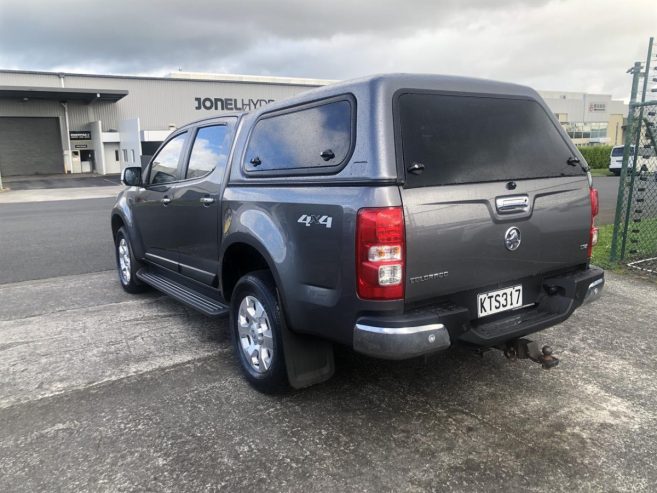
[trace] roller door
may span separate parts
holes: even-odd
[[[0,172],[2,176],[64,173],[64,168],[60,129],[58,118],[6,117],[0,117]]]

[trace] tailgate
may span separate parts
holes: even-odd
[[[485,286],[498,285],[525,277],[554,271],[586,262],[590,217],[588,179],[571,177],[521,181],[512,193],[505,189],[505,183],[476,184],[474,194],[472,185],[408,189],[402,190],[406,229],[406,301],[418,301]],[[518,199],[527,198],[528,209],[502,213],[497,205],[514,202]],[[511,228],[518,228],[520,243],[513,251],[517,239],[505,237]]]
[[[508,286],[512,281],[586,263],[591,219],[589,184],[586,172],[573,158],[577,154],[563,131],[539,98],[434,93],[408,91],[396,96],[397,158],[405,173],[405,183],[400,188],[406,224],[406,302],[420,301],[458,292]]]

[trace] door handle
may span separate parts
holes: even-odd
[[[496,199],[496,206],[498,213],[502,214],[506,213],[525,212],[529,210],[529,197],[526,195],[519,196],[500,197]]]
[[[171,202],[171,198],[165,196],[161,199],[161,203],[165,206],[166,206]]]
[[[202,197],[200,200],[200,201],[204,206],[208,206],[214,203],[215,201],[216,200],[212,197]]]

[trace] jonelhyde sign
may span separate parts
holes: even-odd
[[[255,109],[274,101],[273,99],[247,99],[225,98],[196,97],[195,100],[196,103],[195,110],[236,111],[247,111]]]

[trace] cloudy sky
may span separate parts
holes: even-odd
[[[657,34],[657,0],[337,0],[323,2],[308,0],[158,0],[0,0],[0,68],[105,73],[163,75],[175,70],[342,79],[379,72],[407,71],[467,75],[528,84],[538,89],[602,92],[626,99],[631,81],[624,71],[635,61],[644,58],[649,36]]]

